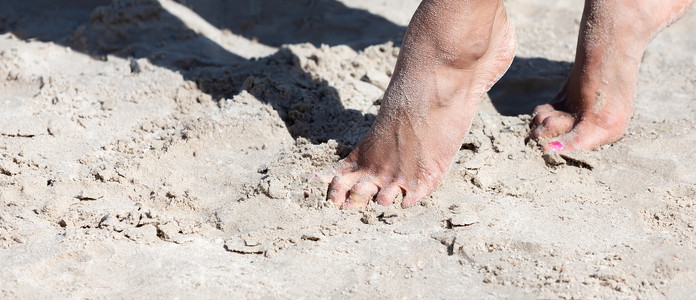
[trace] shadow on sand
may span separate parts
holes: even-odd
[[[180,72],[186,80],[194,81],[201,90],[216,99],[231,99],[244,89],[275,109],[288,127],[293,137],[304,137],[315,143],[333,139],[350,144],[355,142],[354,138],[347,142],[341,130],[318,130],[340,124],[345,120],[373,121],[374,116],[363,116],[361,112],[344,108],[335,91],[325,80],[315,79],[299,67],[297,58],[291,51],[283,48],[271,56],[258,59],[247,59],[229,51],[213,41],[195,32],[155,0],[37,0],[33,1],[5,1],[0,4],[0,33],[12,33],[20,39],[52,42],[84,53],[100,60],[108,59],[107,55],[138,59],[144,58],[156,65]],[[344,44],[358,50],[370,45],[392,41],[399,45],[405,28],[366,11],[348,7],[336,0],[270,0],[264,1],[242,0],[183,0],[179,1],[217,28],[272,46],[293,43],[304,43],[336,45]],[[497,110],[506,115],[530,113],[535,105],[548,101],[559,88],[569,71],[569,63],[536,58],[530,59],[517,57],[508,72],[491,91],[490,95]],[[268,94],[268,89],[301,91],[278,98]],[[290,111],[298,107],[303,107],[303,113],[291,116]],[[318,119],[335,121],[330,123],[317,124]]]

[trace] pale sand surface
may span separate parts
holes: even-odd
[[[544,157],[533,143],[526,143],[531,108],[553,96],[571,66],[583,1],[510,0],[505,2],[521,43],[510,71],[485,99],[469,135],[441,187],[420,205],[406,210],[372,204],[363,211],[339,211],[324,202],[326,186],[309,178],[347,153],[370,127],[397,57],[403,31],[418,1],[379,0],[305,1],[140,0],[66,1],[45,0],[0,2],[0,298],[224,298],[626,298],[687,298],[696,294],[696,119],[696,34],[695,9],[651,43],[642,62],[635,115],[624,138],[612,146],[590,152]]]

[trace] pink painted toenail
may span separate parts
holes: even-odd
[[[563,147],[563,146],[560,142],[556,141],[548,143],[548,144],[552,149],[554,151],[558,151],[562,149]]]

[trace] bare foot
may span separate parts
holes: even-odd
[[[336,165],[330,179],[328,199],[341,208],[360,208],[365,206],[376,196],[377,203],[390,206],[399,195],[403,195],[402,208],[412,206],[433,191],[448,169],[470,126],[475,109],[484,95],[508,68],[514,56],[516,41],[513,28],[506,16],[502,1],[477,0],[463,1],[448,1],[426,0],[421,3],[408,28],[394,74],[386,93],[376,120],[368,134],[350,154]]]
[[[649,0],[627,1],[586,0],[583,14],[574,66],[565,85],[556,97],[548,104],[539,106],[535,109],[531,137],[542,141],[542,149],[566,152],[592,148],[613,142],[621,138],[632,115],[637,83],[637,76],[642,55],[647,45],[657,33],[678,19],[692,4],[694,0],[654,1]]]

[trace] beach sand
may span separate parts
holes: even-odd
[[[405,210],[371,204],[362,211],[340,211],[325,201],[326,185],[311,178],[314,173],[336,162],[353,148],[373,122],[393,68],[408,20],[419,3],[415,0],[269,1],[173,0],[58,1],[44,0],[0,4],[0,298],[514,298],[689,298],[696,294],[696,114],[696,34],[696,10],[690,10],[685,17],[656,38],[646,51],[641,68],[634,116],[623,140],[597,150],[566,155],[544,155],[528,137],[531,108],[550,99],[563,83],[572,63],[583,1],[505,0],[520,45],[512,67],[483,102],[466,139],[441,187],[419,205]]]

